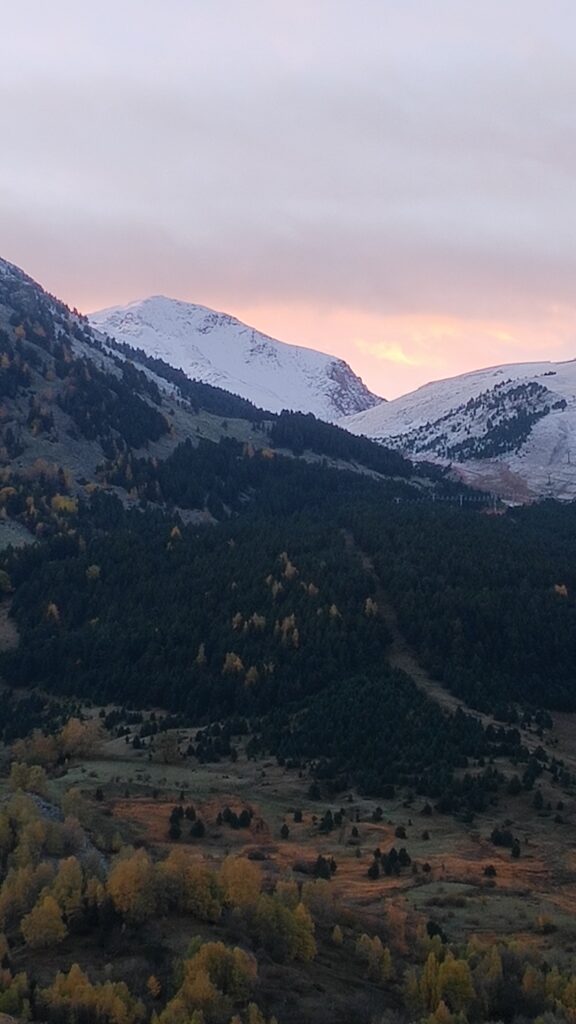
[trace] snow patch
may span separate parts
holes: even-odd
[[[408,456],[452,465],[459,475],[475,486],[485,487],[513,497],[514,487],[531,497],[550,496],[568,500],[576,497],[576,359],[564,362],[543,362],[502,365],[427,384],[407,395],[343,419],[340,425],[395,448]]]
[[[90,320],[95,328],[163,360],[186,373],[189,377],[227,390],[251,401],[258,407],[275,412],[285,409],[313,413],[321,419],[332,421],[370,408],[380,401],[344,361],[317,351],[281,342],[259,332],[231,316],[200,306],[160,296],[153,297],[127,305],[100,311],[91,315]]]

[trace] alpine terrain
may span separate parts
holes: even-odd
[[[264,411],[243,398],[190,377],[158,356],[101,333],[13,265],[0,261],[0,945],[0,1016],[10,1024],[398,1024],[574,1024],[574,850],[576,843],[576,759],[574,752],[576,596],[576,505],[546,501],[507,509],[427,461],[415,441],[416,466],[400,452],[300,411]],[[556,386],[560,371],[490,379],[454,398],[454,445],[476,438],[475,459],[511,457],[505,443],[569,415],[571,393]],[[396,435],[453,408],[440,403],[394,428]],[[239,326],[227,331],[245,354],[255,337]],[[280,365],[288,347],[265,341]],[[325,359],[302,351],[299,369]],[[276,368],[278,384],[300,379]],[[455,461],[456,454],[439,449],[434,458]]]
[[[574,448],[576,425],[576,359],[564,362],[537,362],[497,366],[430,383],[409,394],[346,418],[342,423],[351,431],[385,443],[411,458],[432,461],[451,467],[468,484],[493,491],[509,499],[523,501],[544,496],[567,500],[576,497],[576,452]]]
[[[96,328],[151,355],[162,359],[185,372],[191,378],[215,385],[249,400],[257,406],[275,412],[285,409],[312,413],[322,419],[330,421],[368,409],[380,401],[343,360],[309,349],[277,341],[244,324],[232,316],[201,306],[161,296],[154,296],[144,300],[96,312],[89,318]]]

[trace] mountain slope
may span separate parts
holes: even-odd
[[[322,419],[330,421],[368,409],[379,401],[344,361],[322,353],[275,340],[229,316],[201,306],[159,296],[94,313],[89,319],[96,328],[179,368],[190,377],[215,385],[249,400],[259,407],[275,412],[288,408],[295,411],[310,412]]]
[[[218,439],[222,432],[222,417],[230,418],[232,431],[249,441],[252,424],[265,415],[237,398],[203,384],[194,385],[157,362],[150,368],[128,350],[115,351],[90,327],[86,319],[73,312],[14,265],[0,259],[0,468],[5,473],[30,473],[35,466],[60,467],[69,476],[69,485],[76,494],[98,478],[98,468],[106,459],[123,451],[144,450],[154,457],[164,458],[189,435]]]
[[[471,791],[474,811],[484,807],[494,778],[469,785],[456,776],[467,760],[502,753],[502,736],[485,734],[474,720],[447,714],[422,696],[407,676],[386,669],[389,636],[378,600],[378,586],[426,641],[423,655],[446,670],[441,677],[459,695],[497,692],[499,702],[542,693],[550,676],[555,683],[543,697],[552,707],[573,708],[574,537],[572,508],[566,508],[566,540],[548,557],[558,525],[546,507],[544,528],[518,530],[520,518],[480,515],[463,487],[456,488],[439,467],[414,467],[401,455],[302,413],[267,414],[231,395],[194,382],[157,359],[101,337],[87,324],[14,267],[2,264],[0,280],[0,520],[26,527],[39,543],[8,550],[0,563],[0,589],[8,593],[22,643],[0,656],[0,673],[11,683],[108,702],[119,700],[166,707],[196,724],[241,715],[262,729],[262,746],[289,758],[315,757],[321,777],[337,790],[355,783],[376,794],[399,782],[443,800],[444,810],[466,809]],[[503,623],[502,646],[509,656],[499,677],[492,664],[494,617]],[[536,551],[545,553],[524,587],[515,584]],[[533,623],[543,621],[546,645]],[[369,557],[380,582],[365,569]],[[527,680],[525,663],[538,666]],[[509,541],[520,533],[517,550]]]
[[[558,363],[546,362],[503,365],[428,384],[407,395],[347,418],[342,422],[347,429],[387,444],[408,456],[449,464],[467,483],[489,489],[517,501],[547,495],[566,500],[576,497],[576,452],[573,445],[576,432],[576,360]]]
[[[454,487],[435,467],[415,467],[399,454],[315,418],[312,414],[285,412],[279,416],[259,409],[247,400],[206,383],[194,381],[159,358],[106,337],[12,264],[0,260],[0,479],[6,486],[0,490],[0,525],[23,526],[38,534],[53,527],[53,508],[89,498],[97,490],[114,490],[125,505],[148,501],[158,508],[176,506],[187,521],[226,519],[273,490],[273,501],[291,505],[311,500],[312,492],[359,486],[358,476],[376,479],[388,494],[417,494],[432,487],[451,495]],[[352,471],[356,481],[336,481],[328,469]],[[1,529],[0,545],[14,539],[10,530]],[[322,474],[308,463],[326,463]]]

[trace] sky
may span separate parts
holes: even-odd
[[[426,382],[494,363],[576,357],[576,5],[570,0],[152,0],[22,0],[3,5],[0,38],[0,255],[15,263],[83,313],[159,293],[225,310],[277,338],[344,357],[376,393],[391,398]]]

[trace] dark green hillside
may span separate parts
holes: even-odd
[[[84,478],[93,483],[102,467],[105,477],[129,492],[135,488],[126,467],[136,474],[138,493],[153,475],[150,468],[162,463],[186,439],[195,446],[205,438],[214,441],[229,435],[257,449],[286,447],[301,455],[303,451],[353,465],[358,470],[409,479],[418,476],[438,480],[442,476],[431,468],[419,473],[399,455],[315,419],[286,413],[278,419],[235,395],[188,378],[178,370],[138,350],[99,335],[83,317],[46,292],[19,269],[0,260],[0,426],[0,465],[12,471],[17,457],[18,467],[31,466],[39,459],[70,472],[72,484]],[[179,496],[169,494],[166,478],[161,488],[170,502]],[[144,487],[148,499],[156,500],[156,490]],[[235,490],[235,483],[223,481],[227,491]],[[150,452],[149,467],[141,452]],[[182,496],[187,507],[192,495]]]
[[[373,556],[376,570],[398,613],[404,634],[433,675],[474,707],[505,712],[506,705],[513,702],[566,710],[576,709],[576,506],[550,502],[493,516],[436,504],[390,508],[384,517],[380,509],[367,507],[354,519],[358,542]]]
[[[475,781],[465,774],[473,763],[506,753],[523,765],[528,759],[516,733],[484,728],[474,719],[433,704],[405,674],[390,671],[386,606],[396,610],[402,633],[429,673],[469,704],[513,721],[517,713],[510,705],[575,708],[575,510],[549,505],[490,517],[466,502],[474,496],[433,467],[415,467],[396,453],[303,414],[267,415],[233,396],[188,380],[125,346],[105,346],[87,324],[15,269],[0,264],[1,384],[4,388],[2,516],[26,526],[38,543],[6,554],[3,566],[22,643],[0,657],[1,673],[11,685],[39,686],[51,693],[146,706],[159,705],[194,725],[244,715],[257,727],[253,743],[293,760],[314,759],[318,775],[332,788],[351,781],[372,792],[400,783],[432,795],[448,810],[481,809],[501,783],[497,770]]]
[[[379,614],[374,581],[337,524],[346,507],[352,516],[359,489],[385,501],[385,491],[355,476],[289,461],[287,480],[271,475],[254,506],[228,523],[207,527],[186,526],[155,511],[125,511],[118,500],[98,494],[72,518],[67,536],[58,533],[42,544],[10,554],[5,563],[15,588],[13,611],[23,639],[19,649],[4,655],[0,663],[4,676],[20,686],[38,684],[52,692],[88,697],[101,704],[121,698],[137,706],[161,706],[196,724],[241,715],[258,722],[254,749],[270,750],[290,759],[319,760],[318,776],[337,789],[355,782],[365,791],[381,795],[390,784],[408,785],[443,802],[446,810],[481,810],[502,781],[494,773],[476,782],[456,784],[455,774],[473,759],[508,753],[526,760],[516,733],[487,733],[474,719],[446,714],[421,694],[408,676],[387,669],[389,634]],[[333,504],[324,498],[330,482],[335,486]]]
[[[348,673],[383,659],[386,635],[377,619],[364,613],[371,590],[357,559],[347,551],[342,536],[305,515],[278,521],[262,516],[223,529],[172,527],[165,518],[135,512],[125,514],[117,507],[121,520],[109,534],[103,534],[80,521],[81,534],[64,540],[58,536],[41,547],[20,551],[7,560],[16,591],[13,609],[25,642],[7,658],[3,669],[10,680],[109,701],[121,692],[125,700],[163,705],[194,717],[261,712],[329,686]]]
[[[95,344],[92,330],[61,303],[44,292],[20,271],[10,273],[0,274],[0,330],[2,365],[0,376],[0,395],[13,400],[24,397],[30,386],[40,394],[28,397],[30,412],[26,424],[34,435],[55,433],[54,414],[50,407],[54,401],[70,416],[79,434],[89,440],[118,435],[130,446],[138,447],[150,440],[155,440],[169,431],[169,424],[156,408],[161,401],[157,386],[133,366],[120,360],[102,369],[99,360],[89,357],[81,350]]]
[[[278,712],[265,721],[255,749],[273,750],[289,760],[317,760],[317,778],[336,792],[356,783],[363,792],[387,796],[399,785],[434,798],[442,811],[475,813],[485,810],[492,794],[497,793],[504,780],[497,771],[469,774],[458,780],[455,773],[472,765],[475,760],[508,755],[527,762],[526,751],[522,748],[518,731],[502,728],[484,729],[476,719],[461,712],[449,716],[424,695],[406,674],[381,667],[373,675],[346,679],[311,700],[299,714],[291,718],[284,712]]]

